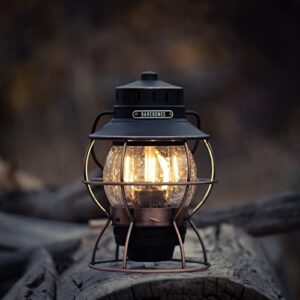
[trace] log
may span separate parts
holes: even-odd
[[[253,236],[261,236],[278,233],[294,231],[300,228],[300,191],[291,191],[264,198],[248,203],[240,204],[231,206],[225,209],[202,209],[194,218],[195,222],[199,227],[214,226],[218,226],[223,223],[228,223],[240,227]],[[2,192],[2,197],[0,194],[0,210],[12,213],[23,214],[35,217],[41,217],[58,220],[67,221],[86,221],[92,218],[99,218],[103,215],[100,210],[91,200],[84,185],[78,181],[64,187],[56,191],[32,192],[19,191],[9,192]],[[100,199],[104,199],[106,204],[106,197],[102,189],[98,189],[98,194]]]
[[[131,274],[99,272],[88,268],[91,251],[95,238],[86,238],[83,244],[73,255],[74,264],[64,271],[57,281],[57,299],[87,299],[91,300],[110,299],[210,299],[283,299],[277,283],[277,279],[274,270],[267,260],[259,243],[242,231],[228,225],[222,225],[217,234],[214,228],[205,229],[201,232],[207,246],[209,259],[212,266],[207,271],[190,273],[156,274]],[[189,238],[185,245],[188,256],[195,256],[202,260],[200,249],[195,237],[189,232]],[[101,244],[101,258],[110,258],[114,252],[114,241],[108,234]],[[137,264],[142,267],[151,266],[151,263],[136,263],[130,262],[129,267]],[[176,263],[160,263],[169,267],[174,267]]]
[[[11,215],[3,213],[0,213],[0,250],[18,250],[26,248],[31,248],[37,246],[41,246],[60,241],[65,241],[77,239],[89,233],[89,229],[88,225],[67,223],[66,222],[45,220],[41,219]]]
[[[51,219],[64,221],[79,222],[84,222],[91,218],[98,218],[104,216],[102,213],[92,201],[86,190],[85,186],[80,181],[75,184],[69,185],[60,189],[56,190],[26,191],[19,190],[9,191],[2,191],[0,194],[0,210],[4,212],[15,214],[26,215],[32,217]],[[101,199],[106,199],[105,193],[98,189],[98,194]]]
[[[211,268],[203,272],[164,274],[132,274],[100,272],[88,268],[92,248],[96,238],[95,234],[83,235],[80,239],[80,243],[74,244],[64,244],[60,241],[54,243],[61,245],[55,250],[48,245],[42,246],[47,248],[31,251],[30,258],[27,262],[24,275],[13,285],[4,299],[8,300],[21,299],[61,299],[65,300],[74,299],[183,299],[283,299],[279,289],[275,272],[259,243],[244,232],[229,225],[222,225],[218,230],[212,227],[201,230],[208,252]],[[112,258],[115,246],[113,237],[107,233],[103,238],[98,256],[104,259]],[[200,248],[194,235],[189,231],[185,246],[188,257],[193,256],[202,259]],[[153,263],[139,263],[129,262],[129,267],[137,264],[142,267],[153,266]],[[166,267],[175,267],[175,263],[160,263]],[[178,248],[175,254],[179,258]],[[28,251],[28,248],[21,251]]]
[[[256,236],[261,236],[293,231],[300,229],[300,191],[294,192],[287,192],[265,198],[259,199],[253,202],[242,204],[234,205],[228,208],[224,209],[204,210],[194,217],[195,222],[198,227],[214,226],[218,226],[224,223],[232,224],[243,229],[251,235]]]
[[[50,255],[45,249],[40,249],[33,253],[30,260],[28,264],[27,271],[10,290],[2,300],[25,299],[55,299],[56,295],[56,272],[54,263]]]
[[[49,252],[55,262],[58,272],[60,272],[72,263],[70,260],[70,254],[78,248],[82,237],[91,234],[88,225],[83,225],[68,223],[57,221],[52,221],[33,218],[10,215],[0,212],[0,299],[2,293],[6,291],[22,274],[26,265],[34,252],[42,247]]]
[[[13,280],[19,277],[23,270],[26,264],[35,250],[40,249],[39,245],[38,247],[33,247],[11,252],[0,252],[0,289],[4,280],[9,281]],[[69,258],[70,254],[76,250],[80,245],[80,239],[75,239],[73,240],[69,240],[56,242],[44,245],[44,249],[46,249],[57,263],[59,271],[63,270],[69,263]]]
[[[100,209],[93,203],[87,191],[86,187],[82,182],[83,178],[81,178],[69,184],[57,189],[44,189],[37,191],[30,191],[17,189],[15,190],[4,190],[0,192],[0,210],[8,213],[25,215],[33,217],[75,222],[85,222],[89,219],[103,217],[104,215]],[[95,190],[97,196],[105,205],[108,209],[108,201],[102,187],[96,187]],[[95,172],[92,172],[91,176],[96,176]]]

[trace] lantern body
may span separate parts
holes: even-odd
[[[173,185],[177,182],[186,182],[188,179],[188,160],[187,155],[189,155],[190,165],[191,169],[190,180],[195,181],[197,171],[193,156],[188,149],[188,153],[183,145],[170,145],[164,146],[142,145],[127,146],[124,158],[123,179],[125,183],[148,183],[148,185],[128,185],[124,186],[127,205],[134,208],[143,208],[166,207],[175,208],[179,206],[186,190],[186,185]],[[103,174],[103,178],[104,182],[112,182],[116,183],[121,181],[121,166],[122,162],[123,146],[114,145],[110,150],[105,163]],[[121,186],[115,185],[105,185],[105,192],[109,200],[112,207],[118,207],[123,206]],[[195,192],[195,186],[191,186],[187,192],[185,205],[188,206]],[[167,184],[172,182],[172,186]],[[162,183],[168,183],[163,186]]]
[[[107,271],[138,272],[149,273],[158,271],[156,267],[150,269],[137,267],[127,268],[127,261],[161,262],[166,261],[178,262],[173,256],[175,247],[179,245],[181,256],[181,268],[160,269],[164,272],[181,272],[203,270],[209,267],[205,248],[200,236],[192,222],[191,218],[205,202],[215,181],[214,161],[211,147],[207,140],[210,136],[200,129],[200,117],[196,112],[186,111],[183,99],[183,88],[159,80],[155,72],[148,71],[141,74],[141,79],[116,88],[116,103],[113,111],[100,113],[96,118],[90,136],[91,142],[86,153],[84,172],[84,181],[91,196],[98,207],[104,212],[108,219],[97,239],[93,252],[90,266],[95,269]],[[96,261],[96,253],[102,236],[111,223],[117,248],[114,263],[122,263],[122,267],[105,265],[113,261]],[[184,251],[184,244],[186,229],[189,224],[195,232],[203,252],[203,261],[186,259]],[[208,151],[211,163],[211,173],[210,178],[198,178],[196,165],[193,156],[200,141],[203,141]],[[103,140],[112,140],[112,146],[108,154],[103,168],[97,157],[94,147],[95,143]],[[89,179],[88,163],[90,155],[103,172],[103,178]],[[197,186],[204,184],[208,185],[203,197],[194,208],[189,207]],[[93,190],[94,186],[103,186],[110,205],[110,210],[106,209]],[[97,130],[101,117],[111,115],[110,120]],[[119,247],[125,247],[122,262],[119,258]],[[195,117],[197,127],[191,123],[187,116]],[[193,143],[193,148],[190,152],[188,145],[189,140]],[[186,267],[187,262],[198,265]]]

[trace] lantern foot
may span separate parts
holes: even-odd
[[[175,273],[205,271],[211,266],[207,261],[206,251],[201,237],[192,221],[188,219],[189,223],[195,232],[202,248],[204,257],[204,261],[200,261],[195,259],[187,259],[185,256],[183,245],[187,228],[185,225],[178,226],[174,220],[173,226],[151,227],[136,227],[132,221],[129,226],[114,226],[115,239],[117,244],[115,259],[98,261],[95,259],[98,246],[104,233],[107,229],[112,220],[109,218],[97,237],[93,250],[91,262],[89,265],[90,268],[100,271],[113,272],[138,273]],[[174,247],[180,245],[181,255],[181,259],[173,259]],[[123,259],[119,259],[119,247],[124,245],[124,255]],[[181,268],[177,267],[170,268],[170,264],[181,262]],[[161,261],[161,268],[156,268],[156,262]],[[141,269],[140,262],[144,262],[144,266]],[[127,266],[130,261],[130,267]],[[166,268],[162,267],[166,264]],[[133,244],[133,239],[135,239]]]
[[[167,261],[172,259],[175,247],[175,246],[179,245],[178,238],[173,226],[152,226],[142,227],[134,226],[131,233],[130,243],[128,245],[128,259],[133,261],[144,262],[148,262]],[[128,232],[129,226],[114,226],[114,235],[117,246],[125,246],[126,238]],[[182,241],[184,241],[186,230],[186,226],[179,226],[179,233]]]

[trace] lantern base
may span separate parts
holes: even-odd
[[[187,219],[187,223],[191,226],[197,237],[201,246],[203,254],[203,262],[196,259],[187,259],[184,252],[183,239],[185,236],[186,229],[185,225],[181,225],[180,230],[175,221],[173,221],[173,229],[175,230],[178,240],[175,245],[179,244],[181,255],[181,259],[172,259],[173,249],[166,251],[161,255],[147,254],[143,256],[139,253],[138,255],[133,248],[131,251],[131,262],[129,259],[128,254],[129,246],[132,240],[132,235],[133,229],[143,229],[135,224],[135,227],[132,221],[129,226],[125,225],[125,226],[116,225],[113,227],[124,227],[115,229],[116,233],[115,238],[120,245],[116,245],[115,259],[109,260],[96,260],[96,254],[100,240],[111,223],[111,219],[109,218],[99,234],[93,249],[90,267],[96,270],[111,272],[140,273],[165,273],[188,272],[202,271],[206,270],[211,266],[208,262],[205,247],[201,237],[195,226],[190,218]],[[119,247],[124,244],[124,233],[121,231],[128,228],[124,248],[124,255],[122,259],[119,259]],[[141,253],[145,253],[145,245],[142,237],[146,237],[143,235],[136,239],[138,246],[140,244],[140,249]],[[163,245],[156,243],[154,248],[152,244],[152,251],[156,251],[157,254],[161,250]],[[154,261],[154,267],[153,264],[153,260],[159,261],[163,264],[166,263],[166,267],[157,268],[157,263]],[[162,234],[162,230],[161,228],[156,231],[160,233],[158,236],[163,243],[166,239],[162,240],[162,236],[166,237],[167,236]],[[175,267],[170,267],[169,265],[177,262],[181,262],[181,268]],[[148,266],[142,267],[137,264],[141,258],[145,264],[151,264]],[[143,230],[147,229],[152,231],[154,229],[144,226]],[[167,257],[171,257],[171,259],[167,261],[161,261],[161,259],[166,259]],[[169,226],[164,226],[166,231],[170,230]],[[138,230],[140,236],[144,231]],[[144,262],[148,258],[152,262]],[[137,260],[138,261],[132,261],[132,257]],[[148,237],[147,242],[151,241]],[[155,226],[157,229],[159,226]]]
[[[135,226],[137,227],[133,227],[131,235],[130,242],[128,246],[128,259],[133,261],[144,262],[148,262],[167,261],[172,259],[175,247],[179,244],[178,242],[178,238],[173,226],[161,226],[163,227],[153,226],[141,227]],[[128,230],[128,226],[114,226],[114,235],[117,246],[125,246],[126,238]],[[179,226],[178,228],[182,241],[184,242],[186,231],[186,226]]]

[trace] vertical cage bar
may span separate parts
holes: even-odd
[[[208,265],[207,253],[206,250],[205,245],[196,227],[190,218],[188,218],[188,221],[195,233],[200,243],[202,249],[204,262],[205,265]]]
[[[96,253],[98,246],[99,243],[104,233],[107,229],[110,224],[111,220],[112,219],[108,218],[106,223],[100,232],[94,245],[93,251],[92,253],[91,264],[94,265],[95,263],[95,259]]]
[[[123,147],[122,155],[121,157],[120,174],[120,182],[124,182],[124,170],[125,158],[127,147],[127,142],[124,142]],[[126,199],[125,187],[126,186],[122,185],[120,186],[121,190],[122,201],[126,211],[130,219],[132,219],[132,218]]]
[[[176,222],[177,221],[173,220],[173,225],[175,229],[179,243],[180,250],[181,256],[182,268],[183,270],[186,266],[186,263],[184,247],[182,239]]]
[[[124,250],[123,265],[123,269],[126,269],[127,267],[127,263],[128,251],[129,243],[131,235],[133,225],[133,221],[131,221],[129,226],[126,238]]]
[[[190,187],[188,183],[189,182],[191,181],[191,160],[188,145],[185,141],[184,147],[185,145],[185,149],[187,160],[187,183],[184,194],[183,198],[177,211],[174,218],[175,221],[180,214],[184,208],[185,202],[186,204],[189,188]]]
[[[131,215],[126,199],[125,186],[123,185],[120,186],[121,190],[122,200],[126,211],[131,221],[128,229],[126,238],[124,250],[123,265],[123,269],[127,269],[128,251],[129,243],[131,235],[133,224],[132,216]],[[123,149],[121,158],[120,175],[120,181],[123,182],[124,182],[124,170],[125,158],[127,147],[127,142],[125,141],[123,145]]]

